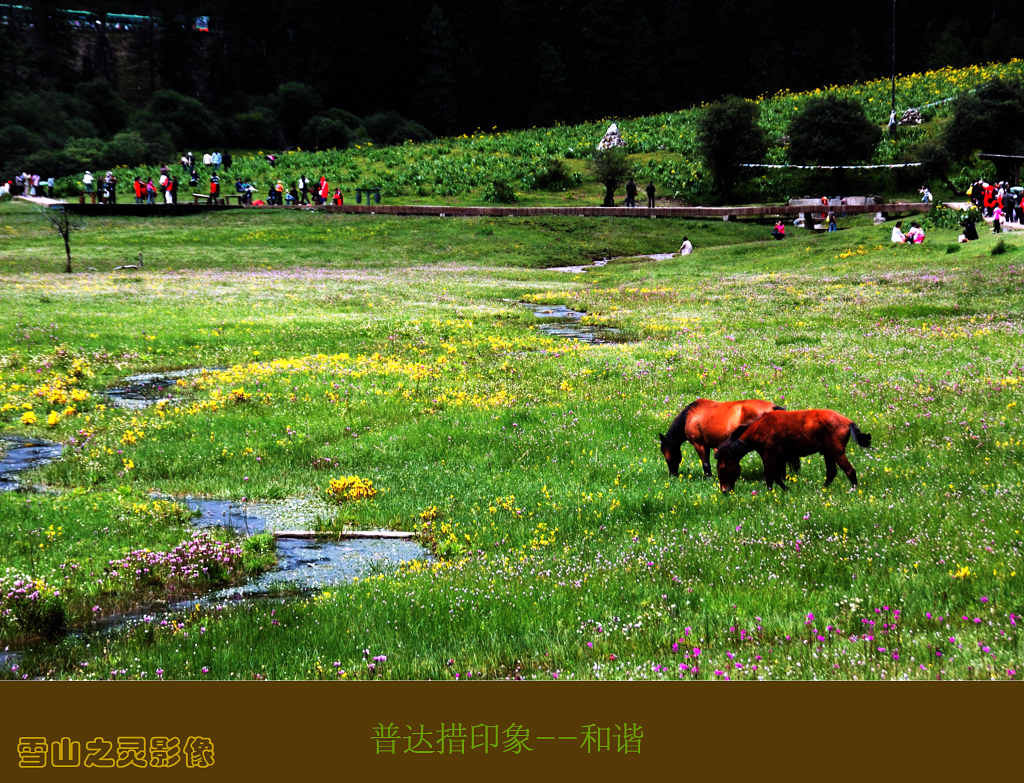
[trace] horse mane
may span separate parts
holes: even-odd
[[[733,432],[729,439],[716,448],[716,454],[718,458],[731,459],[740,459],[749,452],[753,450],[754,447],[743,441],[740,438],[749,425],[743,425]]]
[[[672,445],[676,445],[682,443],[685,439],[685,429],[687,418],[694,407],[701,401],[698,399],[687,405],[674,419],[665,435],[665,440]]]

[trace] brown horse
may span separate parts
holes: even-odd
[[[860,431],[855,423],[835,411],[823,409],[793,411],[777,410],[766,413],[749,425],[739,426],[715,452],[721,492],[731,492],[740,473],[740,459],[749,452],[755,449],[762,458],[765,482],[770,490],[775,482],[785,491],[785,461],[819,452],[823,454],[826,467],[825,487],[830,484],[837,474],[837,464],[845,472],[852,486],[857,486],[856,472],[844,453],[851,434],[860,447],[867,448],[871,446],[871,436]]]
[[[725,441],[738,427],[751,423],[769,411],[783,409],[768,401],[753,399],[725,402],[716,402],[708,399],[700,398],[686,406],[672,422],[666,434],[659,435],[661,451],[666,461],[671,476],[677,476],[681,458],[681,447],[684,442],[692,443],[702,464],[705,476],[711,477],[710,452]],[[795,472],[800,470],[797,458],[792,465]]]

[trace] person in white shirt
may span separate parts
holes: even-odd
[[[902,230],[902,222],[897,222],[892,230],[891,237],[891,241],[894,243],[906,243],[907,239]]]
[[[684,236],[682,244],[679,250],[679,255],[690,255],[693,251],[693,246],[688,237]]]

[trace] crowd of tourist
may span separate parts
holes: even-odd
[[[236,197],[239,203],[256,206],[277,205],[343,205],[344,197],[339,187],[332,193],[326,176],[321,175],[316,183],[303,175],[286,187],[281,179],[271,182],[264,198],[258,195],[260,191],[250,178],[235,177],[232,197]],[[199,194],[213,204],[226,198],[221,178],[230,170],[233,161],[230,153],[211,152],[203,154],[197,161],[192,152],[186,152],[179,160],[183,179],[187,174],[187,182],[194,196]],[[179,178],[167,164],[162,164],[157,175],[148,177],[136,176],[132,183],[135,204],[177,204],[180,184]],[[81,181],[82,196],[93,203],[116,204],[116,179],[110,170],[98,181],[91,171],[86,171]],[[11,190],[12,195],[35,195],[34,189],[22,191],[19,177],[18,191]],[[276,162],[276,156],[267,155],[272,167]],[[53,181],[51,177],[49,184],[52,192]]]
[[[972,204],[978,208],[984,217],[993,219],[993,231],[997,233],[1001,231],[1002,222],[1007,221],[1017,223],[1024,222],[1024,188],[1018,186],[1012,187],[1005,181],[991,184],[982,180],[978,180],[970,185],[967,190],[967,194]]]
[[[0,187],[0,194],[13,196],[53,197],[55,182],[54,177],[50,176],[44,179],[38,174],[23,172],[17,174]]]

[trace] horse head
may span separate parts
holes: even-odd
[[[744,455],[750,452],[754,448],[740,439],[750,425],[742,425],[731,433],[728,439],[717,447],[715,454],[720,488],[723,493],[731,492],[740,474],[740,461]]]
[[[678,476],[678,471],[681,460],[681,442],[673,443],[663,434],[659,434],[660,446],[661,453],[666,461],[670,475],[674,477]]]

